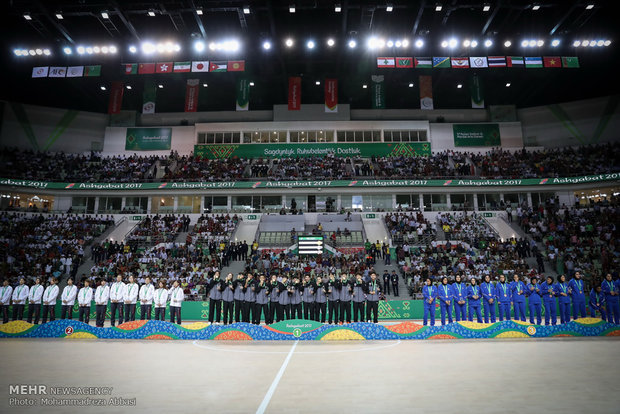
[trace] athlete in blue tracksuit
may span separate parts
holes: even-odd
[[[486,275],[484,279],[485,280],[480,286],[483,299],[484,317],[484,323],[490,323],[488,322],[495,323],[496,321],[496,298],[497,298],[495,286],[490,282],[490,276]]]
[[[556,293],[559,299],[559,306],[560,320],[562,324],[570,322],[570,298],[568,290],[569,290],[568,285],[566,281],[565,275],[560,275],[558,282],[555,286]]]
[[[530,323],[534,324],[534,316],[536,313],[536,324],[541,326],[541,294],[540,285],[538,284],[538,280],[536,276],[531,276],[530,283],[526,286],[525,293],[528,298],[529,304],[529,317]]]
[[[512,300],[514,305],[515,319],[516,320],[526,321],[526,309],[525,288],[525,284],[519,280],[519,276],[515,274],[511,286]]]
[[[476,319],[478,323],[482,323],[481,312],[480,313],[481,294],[480,287],[479,287],[475,278],[471,278],[471,285],[467,289],[467,295],[469,307],[468,318],[469,321],[473,321],[473,315],[476,314]]]
[[[590,305],[591,317],[596,317],[596,310],[600,313],[602,320],[607,320],[605,301],[605,296],[602,292],[601,286],[597,286],[591,290],[589,298]]]
[[[438,288],[438,296],[441,309],[441,313],[442,325],[446,325],[446,315],[447,313],[449,323],[453,322],[451,309],[452,309],[453,292],[451,287],[448,283],[448,278],[444,276],[442,279],[442,284]]]
[[[556,294],[554,284],[554,280],[552,276],[547,276],[546,281],[541,284],[540,290],[543,296],[543,302],[545,309],[545,325],[549,325],[550,321],[552,325],[557,325],[556,298]]]
[[[601,287],[603,293],[605,297],[606,308],[608,316],[608,322],[618,324],[620,324],[620,305],[619,288],[618,283],[614,283],[614,282],[610,273],[606,274],[606,280],[604,280]]]
[[[452,285],[454,311],[455,315],[456,321],[466,320],[466,310],[467,304],[466,300],[467,296],[467,286],[462,283],[462,279],[460,275],[456,275],[455,281]]]
[[[430,325],[434,327],[435,321],[435,308],[436,300],[438,293],[438,289],[432,285],[432,282],[430,278],[426,278],[425,285],[422,290],[424,301],[424,317],[423,324],[426,326],[428,322],[428,318],[430,315]]]
[[[500,275],[500,282],[497,284],[496,289],[499,305],[499,320],[500,322],[504,320],[504,316],[509,322],[511,319],[511,289],[510,285],[506,281],[504,275]]]
[[[586,318],[586,304],[584,284],[580,272],[576,272],[573,279],[571,279],[568,285],[569,287],[569,292],[571,296],[573,308],[573,319],[577,319],[579,317]]]

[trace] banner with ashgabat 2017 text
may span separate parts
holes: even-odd
[[[430,142],[413,142],[411,143],[363,143],[349,144],[341,143],[263,144],[219,145],[215,144],[203,145],[194,145],[194,155],[209,159],[220,159],[236,157],[243,158],[285,158],[308,157],[322,157],[328,155],[340,157],[351,157],[355,156],[366,157],[388,157],[403,156],[407,157],[420,156],[430,156],[431,152]]]
[[[125,150],[147,151],[152,150],[171,150],[171,142],[172,128],[127,128]]]

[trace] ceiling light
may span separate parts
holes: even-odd
[[[34,56],[36,55],[36,53],[34,49],[30,49],[28,52],[29,55]]]
[[[509,87],[511,86],[511,83],[505,83],[507,84],[504,86]]]
[[[295,10],[295,5],[293,4],[292,3],[289,7],[289,13],[295,13],[296,9]]]
[[[399,40],[398,40],[394,43],[397,48],[400,48],[402,46],[402,42]]]
[[[71,55],[72,53],[72,49],[69,47],[65,47],[64,46],[63,51],[66,55]]]
[[[285,45],[290,48],[291,47],[292,47],[294,43],[292,39],[290,38],[288,38],[287,40],[286,38]]]
[[[327,44],[329,47],[333,47],[335,44],[335,43],[334,39],[331,38],[327,40]]]
[[[387,43],[387,47],[393,48],[392,47],[394,46],[394,42],[392,40],[388,40]]]
[[[205,48],[205,44],[204,41],[200,40],[198,40],[194,42],[194,50],[198,52],[203,52]]]
[[[542,47],[544,45],[544,41],[542,40],[538,40],[536,44],[537,44],[538,47]]]
[[[560,40],[559,39],[555,39],[551,42],[551,46],[554,47],[555,47],[559,46],[560,42]]]
[[[78,46],[76,50],[77,50],[77,53],[81,55],[85,53],[85,48],[82,46]]]
[[[589,46],[589,41],[587,40],[585,40],[581,43],[583,47],[585,47]]]
[[[602,40],[598,40],[597,42],[597,46],[601,47],[604,46],[604,41]]]
[[[402,42],[402,47],[404,47],[405,48],[409,46],[409,42],[408,39],[403,39]]]
[[[460,89],[462,88],[462,84],[457,84],[457,88]]]
[[[418,39],[417,41],[416,39],[415,46],[418,48],[422,48],[424,45],[424,41],[422,39]]]
[[[155,52],[156,51],[156,47],[153,43],[149,42],[143,42],[141,46],[142,52],[145,54],[151,54]]]
[[[151,9],[152,10],[150,10],[147,12],[148,16],[153,17],[155,17],[155,11]]]
[[[409,83],[408,87],[411,88],[415,87],[414,86],[414,84],[413,83]]]
[[[573,47],[577,47],[581,46],[581,42],[579,40],[575,40],[572,45]]]
[[[320,81],[316,81],[315,84],[316,86],[317,84],[317,86],[321,84],[321,82]]]
[[[606,46],[606,47],[611,45],[611,40],[607,40],[604,42],[604,46]]]
[[[367,84],[363,84],[362,87],[363,89],[367,89],[368,87],[368,85]]]
[[[535,11],[540,9],[540,5],[536,4],[532,6],[532,10],[534,10]]]
[[[437,3],[435,7],[435,11],[438,12],[440,12],[442,9],[442,5],[441,3]]]
[[[86,47],[86,53],[89,54],[93,54],[93,48],[91,47]]]
[[[485,3],[483,6],[483,12],[486,12],[490,11],[491,7],[492,6],[488,3]]]
[[[94,46],[93,48],[93,52],[97,54],[101,52],[101,48],[98,46]]]
[[[158,84],[158,88],[163,89],[163,84]]]
[[[130,85],[126,85],[126,89],[131,90],[132,88],[132,86]]]
[[[388,3],[386,7],[386,11],[388,12],[392,12],[393,10],[393,5],[389,3]]]
[[[243,7],[243,13],[246,14],[250,14],[251,12],[250,7],[251,6],[247,5]]]
[[[463,41],[463,46],[467,48],[471,46],[471,41],[467,39]]]
[[[527,47],[529,42],[527,41],[529,40],[524,40],[521,42],[521,46],[523,47]]]
[[[203,86],[204,87],[208,87],[208,84],[207,83],[203,83],[202,87]]]
[[[263,42],[263,46],[262,44],[263,49],[267,50],[271,49],[271,43],[268,41]]]
[[[348,43],[349,48],[355,48],[357,44],[355,40],[351,39]]]
[[[590,10],[594,8],[594,4],[589,4],[586,6],[586,10]]]
[[[446,40],[442,41],[441,46],[442,48],[446,48],[448,45],[448,41],[444,41]]]
[[[100,85],[100,89],[104,91],[106,90],[106,87],[102,85],[101,87]]]
[[[196,10],[196,14],[199,15],[203,15],[203,12],[202,8],[197,8]]]
[[[536,45],[536,40],[530,40],[528,43],[529,47],[535,47]]]
[[[16,56],[21,56],[22,54],[22,53],[21,49],[14,49],[14,51],[13,51]]]
[[[596,42],[597,41],[591,40],[590,43],[590,47],[595,47],[597,45]]]
[[[512,44],[510,40],[508,40],[504,42],[504,46],[506,47],[510,47]]]
[[[311,40],[309,41],[308,41],[306,45],[308,49],[314,49],[315,45],[315,42]]]
[[[57,12],[55,15],[55,17],[59,20],[63,20],[64,18],[61,12]]]
[[[336,4],[334,7],[334,9],[336,13],[340,13],[342,10],[341,6],[340,4]]]
[[[249,85],[251,86],[255,86],[255,83],[254,82],[250,82]]]
[[[102,11],[101,13],[101,17],[104,19],[109,19],[109,15],[107,11]]]
[[[129,48],[129,52],[133,54],[137,52],[137,50],[136,46],[131,45]]]
[[[488,39],[486,41],[485,39],[484,46],[488,48],[492,46],[493,44],[492,40]]]
[[[453,38],[449,40],[448,43],[449,48],[453,49],[457,47],[458,43],[458,40],[455,38]]]
[[[472,40],[471,43],[471,47],[474,48],[478,46],[478,42],[476,40]]]
[[[22,16],[26,19],[24,20],[31,21],[32,19],[32,18],[30,14],[31,13],[26,13]]]

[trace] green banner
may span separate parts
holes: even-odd
[[[14,179],[0,179],[0,186],[37,189],[70,190],[168,190],[193,189],[244,189],[267,188],[320,188],[355,187],[373,188],[390,187],[510,187],[519,186],[540,186],[596,183],[610,181],[616,181],[620,179],[620,173],[587,176],[505,180],[501,179],[436,179],[432,180],[420,179],[368,180],[334,180],[262,181],[218,182],[184,182],[140,183],[76,183],[48,182]]]
[[[171,144],[172,128],[127,128],[125,150],[135,150],[139,151],[158,150],[171,150]]]
[[[484,108],[484,99],[482,85],[480,78],[478,76],[474,75],[471,79],[470,85],[471,101],[472,108],[477,109]]]
[[[372,109],[385,109],[386,105],[385,96],[385,90],[384,75],[374,75],[371,77],[372,83],[372,87],[371,91],[372,95]]]
[[[458,147],[469,146],[501,146],[501,142],[499,124],[453,124],[454,143]]]
[[[249,80],[246,78],[238,78],[236,87],[237,91],[236,104],[236,111],[245,111],[249,110],[249,97],[250,89]]]
[[[143,99],[142,114],[155,114],[156,96],[157,88],[154,82],[150,81],[146,81],[144,87],[143,95]]]
[[[360,143],[356,144],[334,143],[271,144],[213,145],[194,145],[194,155],[209,159],[220,159],[236,157],[243,158],[285,158],[308,157],[322,157],[328,155],[340,157],[351,157],[356,156],[369,158],[373,156],[380,157],[386,157],[403,156],[407,157],[420,156],[431,156],[430,142],[414,142],[412,143]]]

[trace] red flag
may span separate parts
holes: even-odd
[[[122,103],[122,99],[124,90],[124,86],[122,82],[114,81],[111,85],[110,95],[109,99],[108,114],[119,114],[121,109]]]
[[[543,63],[544,67],[562,67],[561,61],[561,57],[560,57],[554,56],[556,57],[543,57]]]
[[[153,74],[155,71],[155,63],[140,63],[138,69],[138,73],[141,74]]]
[[[173,71],[173,62],[158,62],[156,66],[155,73],[172,73]]]
[[[245,71],[245,61],[243,60],[241,61],[228,61],[228,72],[239,71]]]
[[[288,103],[288,110],[300,110],[301,102],[301,77],[290,77],[289,80]]]
[[[325,113],[338,113],[338,84],[337,79],[325,79]]]
[[[197,110],[199,89],[199,79],[188,79],[187,82],[186,87],[185,108],[185,112],[196,112]]]

